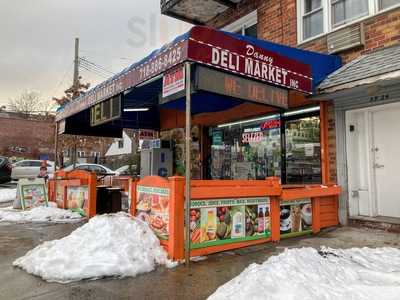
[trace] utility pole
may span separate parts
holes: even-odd
[[[79,96],[79,38],[75,38],[75,48],[74,65],[73,84],[73,99]]]
[[[74,65],[74,69],[72,90],[73,90],[72,96],[72,100],[79,96],[80,85],[79,72],[79,38],[75,38],[75,46]],[[75,169],[77,157],[77,136],[74,136],[74,143],[72,151],[73,167],[73,169]]]

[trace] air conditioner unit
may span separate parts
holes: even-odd
[[[364,28],[363,23],[358,23],[358,24],[346,27],[333,32],[327,35],[327,39],[328,53],[330,54],[335,53],[364,45],[365,43],[365,39]]]

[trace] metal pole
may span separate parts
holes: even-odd
[[[191,73],[190,64],[188,61],[185,65],[186,73],[186,112],[185,145],[185,263],[188,267],[190,263],[190,198],[191,164],[191,101]]]
[[[57,157],[58,159],[58,132],[59,128],[58,123],[56,120],[55,127],[55,144],[54,153],[55,151],[54,156],[55,154],[54,161],[54,172],[56,172],[57,168],[58,161]]]

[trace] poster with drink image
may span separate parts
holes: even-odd
[[[280,231],[282,235],[289,234],[294,234],[303,232],[306,233],[312,230],[312,207],[310,199],[303,199],[299,200],[285,202],[282,202],[280,208]]]
[[[269,237],[270,233],[269,198],[250,198],[248,199],[228,199],[197,201],[192,201],[190,213],[190,221],[191,243],[191,248],[199,248],[208,246],[224,244],[237,241],[243,241]]]

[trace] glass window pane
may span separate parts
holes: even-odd
[[[249,27],[245,28],[245,35],[248,36],[252,37],[257,38],[257,24],[255,24]]]
[[[321,0],[305,0],[304,3],[304,13],[308,13],[320,7],[321,7]]]
[[[400,0],[380,0],[379,3],[379,9],[382,10],[388,8],[397,4],[400,4]]]
[[[363,16],[368,15],[368,0],[340,0],[332,3],[332,15],[333,25],[336,26],[343,24],[352,20],[354,20]]]
[[[35,167],[41,167],[41,164],[43,164],[39,161],[31,161],[30,166]]]
[[[219,128],[213,128],[211,135],[212,144],[211,149],[211,162],[209,170],[210,178],[215,179],[264,179],[269,176],[281,176],[281,169],[280,118],[274,118],[261,121],[240,124],[229,127]]]
[[[319,117],[315,116],[316,117],[308,117],[291,121],[287,121],[285,126],[286,140],[286,183],[321,183],[320,148],[320,122]]]
[[[307,39],[322,33],[323,31],[323,11],[321,10],[317,12],[303,17],[303,39]]]

